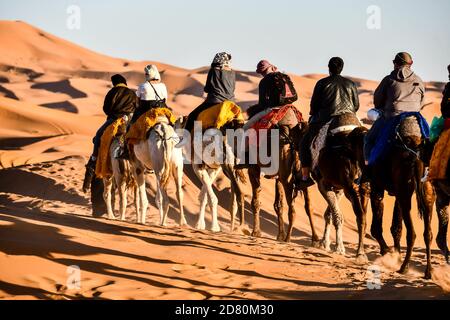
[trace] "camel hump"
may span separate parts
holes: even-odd
[[[422,137],[422,131],[419,123],[417,117],[413,116],[408,116],[410,117],[407,117],[401,121],[398,129],[398,133],[399,133],[401,137]]]
[[[334,135],[340,133],[348,133],[352,132],[356,128],[361,126],[361,123],[356,114],[352,113],[346,113],[344,114],[335,116],[331,121],[329,128],[329,133],[330,135]]]

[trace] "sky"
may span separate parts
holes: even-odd
[[[225,1],[209,0],[96,0],[0,0],[0,19],[25,21],[46,31],[98,52],[125,59],[158,61],[186,68],[194,68],[209,65],[216,52],[226,51],[232,54],[235,69],[254,71],[257,62],[261,59],[268,59],[284,71],[297,74],[327,73],[327,64],[330,57],[341,56],[345,62],[344,74],[378,81],[392,70],[392,59],[398,51],[410,51],[414,60],[414,70],[426,81],[448,81],[447,66],[450,62],[450,0],[444,0],[307,0],[229,0]],[[80,9],[79,19],[74,19],[73,11],[67,12],[72,5]],[[67,22],[79,21],[79,29],[68,27]]]

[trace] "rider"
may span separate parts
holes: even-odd
[[[107,117],[106,121],[104,123],[98,130],[93,140],[94,145],[93,152],[86,166],[86,174],[83,189],[86,193],[89,190],[91,182],[95,174],[96,162],[100,145],[101,138],[107,127],[123,116],[129,116],[136,110],[137,100],[135,92],[127,87],[126,79],[121,74],[116,74],[111,77],[113,87],[107,94],[104,101],[103,110]]]
[[[167,101],[168,97],[167,89],[165,84],[161,82],[161,77],[156,65],[148,65],[144,68],[145,76],[145,82],[139,85],[136,94],[139,99],[139,105],[134,114],[131,123],[133,123],[142,115],[152,108],[159,107],[165,107],[165,102]]]
[[[329,77],[319,80],[315,86],[311,100],[310,109],[310,117],[308,130],[301,142],[300,149],[300,158],[302,166],[302,176],[297,178],[296,186],[299,188],[311,187],[314,183],[310,176],[310,172],[312,163],[312,157],[310,147],[314,138],[323,126],[335,117],[350,113],[356,114],[359,108],[359,100],[356,83],[340,75],[344,66],[343,58],[338,57],[334,57],[329,60],[328,66],[329,70]]]
[[[394,69],[391,74],[385,77],[374,92],[374,104],[376,109],[380,115],[366,135],[364,146],[364,153],[366,165],[368,165],[369,158],[378,138],[386,123],[386,121],[405,112],[419,112],[423,106],[425,90],[424,84],[420,77],[415,74],[411,69],[413,62],[411,55],[406,52],[400,52],[395,57],[393,61]],[[367,175],[368,171],[364,169],[363,178],[365,180],[369,178]]]
[[[277,67],[266,60],[261,60],[257,65],[256,72],[263,77],[259,83],[258,89],[259,95],[258,104],[248,108],[247,113],[250,119],[243,128],[247,129],[257,122],[273,108],[279,108],[283,103],[280,98],[282,94],[278,85],[277,86],[277,81],[281,78],[283,82],[289,82],[292,86],[291,90],[293,95],[291,101],[293,102],[298,99],[294,88],[292,82],[287,74],[283,74],[279,72]],[[246,150],[245,156],[240,163],[235,166],[236,169],[243,169],[248,168],[250,164],[248,152]],[[286,128],[281,128],[282,130],[286,130]]]
[[[189,114],[184,128],[187,132],[191,132],[194,127],[194,123],[201,112],[213,106],[228,100],[235,102],[235,96],[234,94],[236,81],[236,75],[234,70],[232,70],[231,62],[232,56],[224,51],[216,54],[209,70],[204,90],[208,94],[205,100],[201,105],[196,108]],[[182,145],[181,141],[177,146],[178,147]],[[184,141],[185,137],[181,140]]]

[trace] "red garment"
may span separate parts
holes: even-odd
[[[292,109],[296,115],[298,122],[301,122],[303,118],[302,119],[302,114],[295,106],[291,105],[287,105],[280,108],[273,108],[271,112],[266,115],[253,125],[252,128],[256,130],[263,129],[270,129],[274,126],[281,120],[283,119],[286,114],[289,110],[290,109]]]

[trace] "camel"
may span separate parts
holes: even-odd
[[[449,251],[447,243],[447,236],[449,217],[448,209],[450,204],[450,179],[445,180],[439,180],[432,182],[435,188],[436,194],[436,208],[438,216],[439,224],[439,229],[436,241],[439,248],[442,252],[445,258],[447,263],[450,263],[449,256]]]
[[[183,226],[187,225],[184,213],[183,202],[184,193],[182,188],[183,166],[183,158],[181,150],[174,148],[179,139],[174,129],[168,122],[167,118],[161,117],[156,125],[151,129],[147,140],[144,140],[134,145],[132,157],[132,162],[135,168],[135,173],[140,201],[138,215],[138,223],[142,224],[146,224],[146,219],[148,204],[145,183],[145,172],[146,168],[151,168],[155,171],[157,185],[156,202],[160,215],[160,226],[166,226],[170,203],[167,191],[168,184],[171,176],[173,177],[176,187],[176,194],[179,206],[180,217],[178,225]]]
[[[317,169],[313,171],[313,176],[317,182],[319,190],[326,201],[328,206],[324,214],[325,225],[323,237],[321,241],[321,245],[325,250],[330,251],[330,232],[331,222],[334,226],[336,231],[336,246],[335,250],[337,254],[345,255],[345,248],[342,237],[344,218],[339,207],[340,199],[345,195],[351,203],[357,222],[359,239],[357,253],[357,259],[362,262],[366,262],[367,258],[364,248],[364,242],[366,226],[366,215],[369,198],[369,187],[367,182],[358,187],[355,181],[362,171],[364,164],[364,156],[363,152],[364,138],[367,129],[359,125],[359,120],[357,125],[349,126],[350,131],[343,131],[327,137],[325,146],[320,152],[317,165]],[[350,120],[348,115],[343,115],[341,120],[337,118],[331,122],[335,122]],[[349,115],[357,119],[353,115]]]
[[[114,199],[113,195],[114,191],[113,185],[115,182],[115,189],[117,189],[119,196],[119,212],[120,220],[125,221],[126,216],[127,200],[128,190],[132,187],[134,191],[135,203],[136,211],[139,213],[140,197],[134,176],[133,175],[133,169],[130,162],[128,160],[118,159],[115,156],[115,152],[119,147],[119,138],[114,138],[109,149],[109,153],[111,160],[113,175],[109,177],[104,177],[103,180],[104,187],[103,196],[106,206],[108,219],[115,220],[113,200]]]
[[[431,248],[432,234],[430,226],[435,195],[431,182],[422,182],[421,179],[424,175],[425,167],[418,155],[424,140],[416,116],[408,116],[399,124],[395,142],[383,159],[370,166],[371,186],[370,196],[373,214],[371,234],[379,242],[381,255],[388,254],[390,250],[383,237],[382,223],[383,217],[383,201],[385,189],[396,198],[391,230],[394,241],[394,250],[400,253],[400,243],[402,231],[402,219],[407,230],[407,251],[399,272],[404,274],[408,271],[409,263],[411,257],[416,236],[411,216],[411,199],[415,190],[420,215],[424,222],[424,238],[426,246],[427,264],[424,276],[427,280],[431,278]]]
[[[209,154],[205,153],[200,154],[196,147],[191,144],[187,144],[182,147],[185,153],[191,160],[193,170],[201,182],[202,186],[199,197],[200,205],[200,210],[197,222],[195,228],[199,230],[206,230],[205,217],[206,205],[209,204],[212,216],[211,232],[220,232],[221,228],[218,219],[218,199],[214,192],[213,185],[218,176],[222,172],[230,180],[232,199],[230,207],[231,223],[230,231],[234,232],[236,228],[236,215],[239,211],[240,227],[242,228],[245,224],[245,215],[244,217],[245,203],[244,194],[238,181],[246,183],[245,176],[241,170],[234,170],[235,160],[235,150],[229,145],[226,133],[227,129],[237,129],[242,125],[237,121],[232,121],[221,128],[221,130],[211,128],[205,131],[198,139],[194,136],[192,141],[204,150],[212,148],[217,141],[213,141],[215,137],[221,137],[219,142],[222,146],[223,153],[213,153]],[[187,117],[180,117],[175,126],[178,130],[182,130]]]
[[[298,194],[294,187],[294,166],[299,171],[300,166],[296,147],[301,139],[307,126],[306,122],[302,122],[290,130],[286,127],[280,126],[280,138],[279,149],[275,151],[279,156],[278,162],[279,166],[277,172],[273,175],[276,177],[275,186],[275,194],[274,209],[278,218],[278,231],[277,240],[280,241],[290,242],[296,215],[295,206],[295,200]],[[261,191],[261,171],[264,171],[260,164],[249,165],[248,172],[252,188],[252,198],[251,205],[253,213],[254,221],[252,236],[257,237],[261,237],[260,220],[260,201],[259,199]],[[312,232],[311,239],[312,246],[317,246],[319,239],[316,233],[312,217],[311,203],[309,193],[307,188],[300,191],[304,195],[305,201],[305,210],[309,220]],[[288,212],[289,226],[286,234],[283,216],[283,200],[284,196],[288,205]]]

